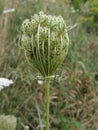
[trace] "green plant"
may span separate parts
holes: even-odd
[[[60,13],[66,21],[67,25],[71,26],[78,22],[81,17],[87,18],[87,13],[84,11],[87,11],[87,4],[85,1],[85,10],[83,3],[82,5],[83,11],[77,12],[77,11],[73,13],[71,9],[72,5],[65,2],[70,0],[43,0],[44,1],[38,0],[12,0],[8,3],[4,0],[3,1],[4,5],[4,9],[15,8],[16,11],[7,15],[8,21],[6,28],[0,30],[0,45],[5,45],[4,46],[5,51],[2,53],[0,53],[0,76],[9,78],[13,79],[14,83],[11,88],[6,88],[2,90],[2,93],[0,93],[0,114],[12,114],[21,119],[20,123],[22,122],[30,127],[30,130],[34,130],[42,128],[41,130],[43,130],[45,126],[45,86],[44,82],[40,86],[38,83],[36,77],[38,73],[35,69],[28,66],[24,56],[21,52],[17,46],[17,34],[20,35],[16,31],[20,29],[21,24],[24,19],[28,18],[32,15],[42,10],[46,13],[58,16]],[[98,68],[98,38],[95,34],[94,30],[92,34],[93,27],[89,30],[91,30],[89,34],[84,30],[88,30],[88,24],[92,25],[89,20],[86,25],[81,27],[80,24],[67,33],[69,33],[71,43],[69,49],[68,54],[62,65],[56,73],[57,76],[52,80],[51,85],[51,92],[50,96],[51,100],[50,107],[50,122],[52,127],[51,130],[65,130],[64,127],[68,130],[67,128],[67,124],[62,121],[59,123],[55,123],[55,119],[59,119],[60,113],[64,117],[69,117],[67,118],[78,120],[86,130],[97,130],[97,110],[98,106],[97,102],[98,94],[98,81],[94,82],[97,76]],[[17,130],[22,130],[23,128],[19,122]],[[35,103],[37,100],[38,110],[36,107]],[[7,39],[4,38],[7,33]],[[2,46],[0,46],[0,50],[3,49]],[[96,0],[90,0],[93,2]],[[69,120],[69,126],[71,123]],[[0,7],[1,5],[1,0],[0,1]],[[1,17],[0,21],[3,19]],[[75,130],[79,128],[74,128]]]
[[[60,66],[64,59],[68,51],[69,41],[66,26],[64,19],[60,16],[58,17],[50,15],[47,15],[42,12],[41,11],[38,15],[36,14],[30,19],[26,19],[23,23],[21,29],[22,34],[21,37],[21,45],[23,50],[24,50],[26,58],[31,67],[32,67],[32,65],[39,71],[44,78],[46,82],[46,130],[49,130],[50,125],[49,122],[49,113],[50,91],[50,87],[49,83],[53,75],[59,66]]]
[[[76,130],[78,127],[78,130],[85,130],[82,126],[80,122],[74,119],[71,119],[67,117],[61,116],[59,115],[57,122],[59,123],[62,129],[63,130]]]
[[[0,16],[3,12],[4,5],[3,0],[1,0],[0,3]]]
[[[89,33],[93,32],[98,33],[98,1],[96,0],[91,1],[93,0],[86,0],[88,1],[84,4],[81,14],[82,12],[83,17],[81,19],[80,17],[81,24],[82,22],[83,27],[85,27],[86,31]]]

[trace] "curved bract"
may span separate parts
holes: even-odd
[[[35,14],[31,19],[26,19],[22,24],[21,31],[22,29],[22,39],[21,37],[22,48],[24,49],[26,57],[30,64],[33,65],[39,70],[43,77],[45,77],[52,76],[55,72],[59,65],[61,64],[65,57],[68,51],[69,42],[68,33],[67,35],[66,25],[64,19],[60,16],[58,17],[50,15],[47,15],[42,12],[39,12],[39,14]]]

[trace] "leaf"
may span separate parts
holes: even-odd
[[[80,122],[78,121],[74,121],[76,120],[73,121],[76,126],[79,130],[85,130],[82,126]]]

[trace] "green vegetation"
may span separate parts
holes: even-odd
[[[61,15],[65,20],[68,27],[68,32],[70,40],[70,45],[68,54],[62,65],[60,67],[56,72],[55,77],[51,82],[50,109],[51,107],[50,116],[51,130],[98,130],[98,96],[98,35],[97,37],[98,29],[98,17],[98,4],[97,0],[89,0],[81,1],[77,6],[72,1],[66,0],[43,0],[43,2],[40,0],[12,0],[7,4],[8,0],[1,1],[0,2],[0,77],[5,77],[11,79],[13,79],[14,83],[11,87],[3,89],[0,93],[0,115],[4,114],[7,115],[14,115],[17,119],[17,130],[25,129],[29,126],[30,130],[44,130],[45,126],[45,121],[46,115],[45,111],[46,107],[45,91],[45,85],[44,80],[42,85],[38,84],[39,73],[33,68],[32,69],[28,66],[24,56],[19,48],[20,40],[19,41],[20,32],[20,28],[22,23],[25,19],[29,18],[40,11],[43,11],[47,14],[55,15],[57,16]],[[2,14],[3,10],[9,8],[15,8],[15,12],[11,12],[7,14]]]

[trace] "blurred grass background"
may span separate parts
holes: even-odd
[[[17,130],[22,130],[24,125],[28,125],[30,128],[30,130],[43,130],[43,126],[45,125],[45,84],[39,85],[36,78],[38,74],[35,69],[31,69],[28,67],[23,54],[19,49],[18,44],[20,32],[20,27],[24,19],[29,18],[34,14],[40,12],[38,11],[43,11],[48,14],[57,15],[61,15],[65,20],[68,27],[68,31],[70,40],[70,45],[69,52],[66,59],[58,70],[57,69],[56,75],[60,75],[51,81],[51,112],[50,110],[51,118],[50,120],[51,124],[51,130],[98,130],[98,1],[96,0],[16,0],[0,0],[0,77],[6,77],[10,79],[13,79],[14,83],[10,88],[3,89],[0,93],[0,114],[12,114],[16,116],[18,120]],[[13,8],[16,10],[14,12],[4,13],[4,10],[10,9]]]

